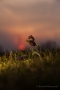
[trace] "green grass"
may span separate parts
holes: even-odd
[[[41,50],[38,54],[40,55],[35,54],[31,54],[33,53],[29,50],[27,50],[24,52],[18,51],[15,53],[10,52],[9,56],[6,55],[0,56],[0,90],[21,90],[36,88],[34,89],[42,88],[39,86],[47,86],[45,85],[54,86],[58,86],[59,88],[60,80],[60,50],[55,50],[55,49],[51,51],[48,50],[42,51]],[[24,59],[20,60],[16,57],[21,57],[19,56],[23,56],[23,58]]]

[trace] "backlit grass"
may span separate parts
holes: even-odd
[[[55,49],[51,49],[51,50],[46,49],[43,51],[41,51],[39,46],[35,41],[34,37],[31,34],[28,38],[27,42],[31,45],[31,49],[27,49],[24,51],[17,51],[13,52],[11,51],[10,53],[6,53],[2,56],[0,56],[0,90],[2,89],[7,90],[26,90],[24,89],[29,90],[29,89],[31,90],[43,88],[47,87],[48,89],[48,87],[52,88],[53,87],[58,88],[60,84],[60,50],[56,48]]]
[[[40,51],[39,53],[40,57],[36,54],[32,55],[32,52],[28,50],[24,51],[26,52],[18,51],[14,53],[12,51],[8,57],[7,56],[7,55],[0,56],[0,89],[14,90],[18,90],[22,89],[20,90],[27,88],[25,89],[32,88],[36,88],[34,89],[40,88],[37,86],[42,85],[50,85],[59,86],[60,82],[60,52],[59,50],[55,51],[57,50],[48,51],[50,50]],[[21,55],[24,58],[20,58]]]

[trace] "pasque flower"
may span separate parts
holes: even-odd
[[[29,36],[28,37],[29,40],[35,41],[35,38],[31,35]]]
[[[29,38],[25,41],[27,42],[32,46],[36,46],[35,38],[31,35],[27,37]]]
[[[32,46],[36,46],[36,43],[34,41],[30,40],[25,40]]]
[[[32,46],[34,46],[34,48],[32,47],[31,46],[32,54],[33,55],[37,54],[40,58],[39,49],[39,45],[35,42],[35,38],[31,35],[27,37],[29,38],[25,41],[28,43]]]

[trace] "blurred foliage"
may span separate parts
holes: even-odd
[[[32,45],[30,50],[28,49],[27,49],[24,51],[20,51],[18,50],[14,52],[11,51],[8,55],[8,53],[5,53],[5,55],[0,56],[0,90],[25,90],[25,89],[27,90],[32,89],[30,90],[34,89],[32,90],[36,89],[40,89],[41,87],[38,86],[46,86],[44,85],[51,86],[57,86],[57,88],[59,87],[60,83],[60,50],[58,48],[54,48],[50,50],[46,49],[43,51],[42,49],[42,52],[38,44],[37,43],[35,47],[35,44],[32,48]],[[32,40],[32,43],[35,42],[35,38],[31,35],[27,38],[30,40]]]
[[[40,55],[35,54],[33,55],[31,50],[28,50],[28,49],[24,52],[20,51],[14,52],[16,53],[10,52],[10,53],[8,57],[6,55],[0,56],[0,90],[2,89],[6,90],[4,89],[9,90],[19,90],[25,88],[24,90],[29,88],[33,89],[31,88],[36,88],[37,90],[37,87],[35,86],[40,85],[59,85],[60,83],[60,50],[55,49],[57,50],[48,51],[50,50],[40,51],[38,54]],[[20,57],[21,56],[25,57],[21,59],[20,59],[16,57]],[[33,53],[35,53],[34,51]]]

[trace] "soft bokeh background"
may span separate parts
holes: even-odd
[[[56,41],[59,45],[60,43],[60,39],[59,41],[60,37],[60,0],[0,0],[0,45],[4,47],[5,48],[9,49],[13,49],[17,48],[24,49],[26,46],[27,45],[25,41],[30,34],[31,34],[35,37],[37,42],[40,44],[43,42],[48,41],[46,40],[51,40]]]

